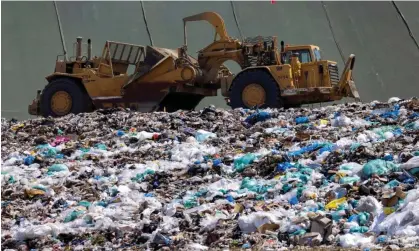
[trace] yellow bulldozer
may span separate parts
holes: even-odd
[[[184,33],[184,45],[176,50],[111,41],[106,41],[101,57],[92,57],[92,44],[90,38],[87,43],[87,56],[82,53],[83,41],[79,36],[75,45],[77,54],[68,60],[65,54],[63,59],[57,56],[54,73],[46,77],[48,83],[42,91],[38,89],[37,96],[29,107],[29,114],[55,117],[75,113],[89,112],[97,109],[117,107],[122,107],[144,112],[187,110],[194,109],[204,97],[216,96],[219,88],[228,105],[234,108],[297,107],[304,104],[333,101],[348,97],[360,99],[352,78],[355,56],[350,54],[340,78],[336,62],[322,59],[319,46],[310,45],[285,45],[282,40],[278,48],[276,37],[254,37],[241,40],[230,37],[227,33],[222,17],[214,12],[204,12],[183,19]],[[199,51],[197,59],[187,53],[186,23],[193,21],[206,21],[215,28],[214,42]],[[231,59],[240,65],[241,71],[235,75],[223,64]],[[131,68],[134,73],[128,73]]]

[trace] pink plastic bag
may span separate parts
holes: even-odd
[[[69,141],[70,141],[70,139],[66,137],[62,136],[57,136],[53,142],[52,141],[51,146],[53,146],[54,147],[63,143],[65,143]]]

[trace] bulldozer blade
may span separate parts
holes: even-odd
[[[341,76],[340,81],[337,87],[337,92],[335,92],[338,96],[343,97],[351,97],[355,99],[356,101],[360,101],[360,96],[357,89],[354,81],[353,80],[353,71],[355,60],[355,55],[351,54],[348,59],[346,63]]]
[[[167,96],[168,92],[161,90],[166,90],[174,85],[166,82],[156,82],[154,83],[134,83],[126,87],[122,96],[111,97],[107,96],[103,97],[93,97],[92,100],[94,104],[97,109],[118,107],[127,108],[138,111],[143,112],[152,112],[158,109],[160,102]]]
[[[349,90],[351,95],[349,96],[352,96],[358,103],[361,99],[360,98],[360,96],[357,89],[354,81],[350,80],[351,81],[348,81]]]

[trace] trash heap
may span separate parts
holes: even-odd
[[[209,107],[200,111],[180,111],[172,113],[140,113],[121,109],[101,110],[88,114],[70,115],[60,118],[41,118],[24,121],[2,119],[1,210],[1,250],[18,249],[82,250],[101,247],[110,250],[119,248],[177,250],[240,249],[275,250],[302,246],[326,248],[345,247],[368,249],[389,247],[393,249],[419,247],[419,189],[417,180],[419,176],[419,99],[405,100],[392,98],[389,102],[353,103],[314,108],[248,110],[244,109],[226,110]]]

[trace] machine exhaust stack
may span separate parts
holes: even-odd
[[[76,59],[77,61],[81,60],[82,56],[82,37],[77,37],[76,54]]]
[[[280,47],[281,63],[284,64],[285,62],[285,54],[284,41],[281,41],[280,43],[281,49]]]
[[[87,54],[87,60],[91,60],[92,58],[92,48],[91,39],[88,39],[88,43]]]

